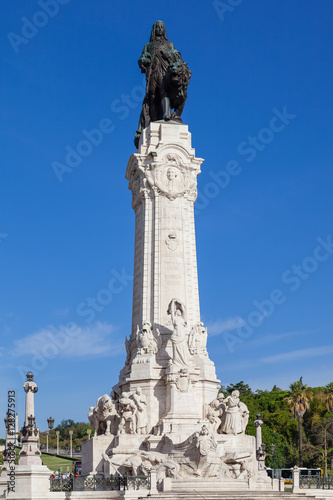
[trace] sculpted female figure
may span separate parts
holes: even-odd
[[[240,407],[239,390],[233,390],[231,395],[224,399],[224,402],[227,406],[225,412],[225,419],[222,428],[222,432],[227,434],[231,434],[235,435],[240,433],[243,431],[242,414]]]
[[[173,325],[174,329],[170,339],[172,343],[173,352],[172,359],[170,364],[173,364],[182,367],[188,367],[191,363],[189,350],[187,343],[187,338],[185,332],[185,327],[187,324],[186,317],[186,313],[185,306],[179,301],[173,298],[169,305],[168,314],[171,314],[171,318]]]

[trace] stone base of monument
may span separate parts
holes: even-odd
[[[120,434],[114,437],[114,444],[112,448],[113,454],[121,454],[130,455],[134,453],[139,450],[140,442],[146,437],[142,435],[132,434]]]
[[[0,480],[0,496],[14,500],[45,499],[49,497],[50,493],[50,477],[53,472],[43,465],[15,465],[15,474],[12,478],[13,488],[11,491],[7,492],[7,482],[9,479],[8,474],[3,471]]]
[[[82,476],[91,475],[104,475],[104,463],[103,454],[105,454],[109,448],[113,441],[113,437],[103,435],[99,435],[82,443]]]
[[[223,484],[220,480],[194,478],[188,479],[175,479],[167,478],[163,480],[161,491],[190,492],[188,491],[209,492],[234,491],[235,492],[256,491],[266,491],[273,490],[272,480],[268,478],[268,480],[264,482],[255,480],[257,478],[249,478],[236,481],[230,480],[223,480]]]

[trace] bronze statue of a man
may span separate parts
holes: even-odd
[[[163,120],[176,120],[182,122],[180,117],[184,107],[187,96],[187,86],[190,80],[191,72],[182,59],[180,52],[177,51],[171,42],[167,40],[165,26],[162,21],[156,21],[153,25],[149,43],[145,45],[141,56],[138,61],[142,73],[146,73],[146,93],[143,103],[140,117],[138,130],[136,131],[134,143],[137,148],[139,141],[143,129],[147,127],[151,121]],[[174,109],[173,113],[170,112]]]

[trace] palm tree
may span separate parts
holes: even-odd
[[[303,384],[302,377],[300,377],[300,380],[290,384],[290,395],[287,399],[287,404],[291,406],[291,410],[295,419],[298,419],[299,429],[299,467],[303,467],[303,456],[302,425],[302,419],[304,415],[309,408],[309,402],[312,397],[312,393],[307,385]]]
[[[330,382],[325,386],[326,390],[326,404],[327,408],[330,413],[333,413],[333,382]]]

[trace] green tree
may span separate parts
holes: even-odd
[[[290,384],[290,394],[287,398],[287,403],[291,408],[292,413],[294,418],[298,420],[299,442],[299,467],[303,467],[303,447],[302,424],[302,419],[306,412],[310,406],[310,401],[312,397],[312,392],[303,382],[302,377],[300,377],[300,380]]]
[[[231,384],[227,386],[226,390],[230,395],[234,390],[238,390],[240,394],[240,396],[248,396],[254,394],[248,384],[245,384],[244,381],[241,381],[236,384]]]
[[[333,415],[328,415],[324,417],[319,417],[319,415],[316,415],[313,420],[314,422],[314,430],[318,435],[320,443],[320,446],[317,447],[318,452],[319,450],[320,461],[319,465],[324,468],[325,477],[327,476],[328,470],[328,443],[330,442],[332,443],[333,436],[329,429],[332,428],[333,420]]]
[[[70,440],[69,431],[72,430],[73,434],[72,441],[74,449],[81,447],[83,441],[88,440],[87,429],[91,429],[91,437],[95,436],[94,435],[94,431],[91,426],[87,423],[83,422],[75,422],[70,419],[62,420],[60,424],[56,428],[49,432],[49,447],[56,447],[56,435],[55,431],[58,430],[60,431],[59,442],[60,440],[60,448],[69,448],[70,444]],[[46,431],[40,433],[40,443],[45,446],[46,443]]]
[[[325,387],[326,397],[326,404],[327,408],[330,413],[333,413],[333,382],[329,382]]]

